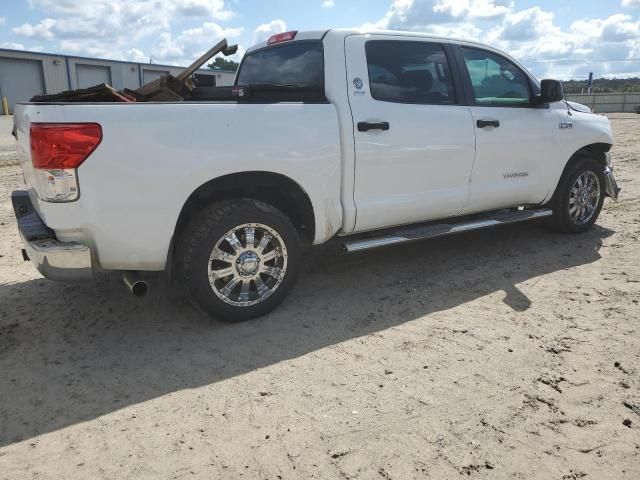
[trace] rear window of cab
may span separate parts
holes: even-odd
[[[324,83],[324,58],[322,41],[299,41],[271,47],[266,47],[246,55],[241,65],[236,84],[242,86],[263,84],[292,85],[315,87],[322,90]]]

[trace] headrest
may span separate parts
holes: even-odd
[[[427,70],[412,70],[403,73],[400,79],[401,86],[408,88],[412,88],[423,91],[430,91],[433,85],[434,81],[433,75]]]

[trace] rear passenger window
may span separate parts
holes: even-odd
[[[456,103],[456,99],[449,66],[444,50],[441,45],[423,42],[401,41],[388,41],[379,40],[366,42],[366,52],[371,95],[375,100],[403,103],[443,105]]]
[[[529,80],[522,70],[516,66],[512,62],[501,56],[481,49],[462,47],[463,56],[470,78],[476,105],[489,106],[513,106],[528,105],[532,94]]]

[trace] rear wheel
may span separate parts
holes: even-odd
[[[270,205],[252,199],[239,199],[212,204],[197,215],[184,232],[179,243],[177,255],[179,273],[184,282],[186,290],[195,303],[207,313],[224,321],[240,321],[266,314],[283,301],[293,284],[297,273],[300,249],[300,241],[296,230],[288,218],[278,210]]]
[[[603,205],[605,195],[604,168],[601,164],[590,158],[586,157],[577,162],[562,178],[555,194],[553,202],[553,209],[554,213],[552,219],[555,230],[571,233],[580,233],[588,230],[596,221]]]

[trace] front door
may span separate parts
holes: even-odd
[[[454,82],[450,62],[448,45],[414,37],[357,35],[346,38],[347,85],[354,126],[356,167],[355,175],[354,199],[357,211],[355,232],[452,216],[460,213],[466,203],[475,152],[475,135],[473,121],[468,107],[463,105],[461,87]]]
[[[545,171],[557,161],[554,157],[558,149],[554,148],[559,119],[557,110],[542,106],[534,106],[531,102],[535,86],[526,74],[515,63],[498,53],[470,46],[459,46],[459,57],[470,98],[470,107],[476,130],[476,157],[471,179],[469,199],[464,214],[526,204],[537,204],[545,198],[549,191],[549,181]]]

